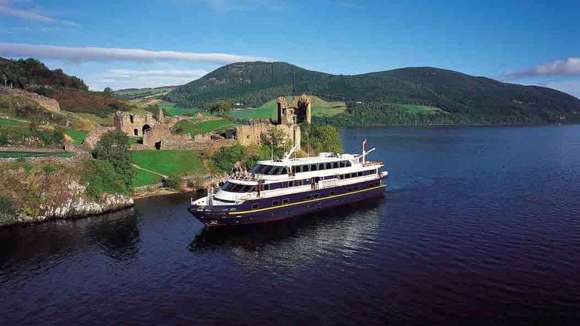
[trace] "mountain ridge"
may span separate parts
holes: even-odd
[[[167,100],[186,106],[205,107],[218,100],[226,100],[243,103],[247,106],[256,107],[278,96],[306,93],[318,96],[326,100],[338,100],[347,102],[349,109],[342,118],[352,120],[347,124],[356,125],[357,121],[352,121],[357,110],[368,113],[364,119],[371,121],[377,119],[389,125],[390,117],[407,114],[400,105],[415,105],[436,107],[448,114],[414,115],[410,124],[416,124],[417,120],[438,121],[447,124],[490,124],[580,122],[580,99],[560,91],[540,86],[528,86],[498,81],[487,77],[474,76],[450,70],[431,67],[412,67],[352,75],[336,75],[309,70],[283,62],[257,62],[230,63],[213,71],[201,78],[176,88],[164,96]]]

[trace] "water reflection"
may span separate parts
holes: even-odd
[[[383,199],[373,199],[366,201],[327,210],[287,220],[271,223],[227,229],[204,229],[194,238],[189,247],[192,252],[198,252],[202,250],[226,249],[231,251],[236,259],[242,264],[259,265],[264,266],[264,259],[270,260],[275,259],[279,263],[293,265],[306,262],[322,255],[327,255],[329,250],[337,250],[343,257],[364,249],[375,243],[378,236],[384,203]]]
[[[44,269],[56,265],[66,257],[76,253],[90,250],[95,242],[105,255],[115,259],[127,259],[135,256],[138,251],[139,234],[137,217],[132,208],[103,215],[73,220],[58,220],[36,225],[17,226],[0,229],[0,271],[18,270],[42,265]]]
[[[139,250],[138,244],[140,240],[139,236],[138,217],[132,208],[104,216],[99,223],[94,223],[89,226],[86,233],[89,238],[93,239],[95,243],[99,245],[105,255],[118,260],[125,260],[133,258],[138,254]]]

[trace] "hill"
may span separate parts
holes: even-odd
[[[60,87],[77,89],[82,90],[88,90],[88,88],[81,79],[66,74],[60,69],[51,70],[45,66],[42,62],[32,58],[15,60],[11,60],[0,57],[0,83],[10,85],[17,88],[25,89],[33,87]]]
[[[104,92],[97,92],[89,91],[87,85],[80,79],[74,76],[67,75],[60,69],[51,70],[41,62],[33,58],[14,60],[0,58],[0,82],[3,87],[5,85],[19,89],[22,89],[55,99],[59,102],[61,109],[71,112],[80,113],[88,113],[97,115],[103,117],[119,110],[127,110],[128,108],[126,104],[123,100],[115,98],[111,94]]]
[[[312,94],[328,101],[345,101],[348,107],[348,112],[317,120],[340,125],[414,125],[437,124],[504,124],[572,122],[580,121],[580,100],[562,92],[540,86],[526,86],[501,82],[483,77],[476,77],[457,72],[429,67],[407,68],[356,75],[335,75],[307,70],[287,63],[248,62],[231,64],[220,68],[197,80],[176,88],[166,95],[165,99],[183,106],[206,107],[218,100],[228,100],[242,103],[246,106],[258,107],[278,96],[302,93]]]

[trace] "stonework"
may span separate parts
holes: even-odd
[[[290,145],[300,148],[301,136],[301,132],[299,124],[305,122],[311,124],[311,98],[303,94],[302,96],[296,97],[289,104],[285,97],[279,97],[277,101],[277,115],[276,119],[271,121],[267,120],[253,120],[246,124],[236,127],[235,134],[236,140],[242,145],[246,146],[256,144],[261,144],[261,135],[267,133],[274,128],[282,131],[290,142]]]
[[[115,130],[115,127],[99,127],[101,128],[96,128],[90,131],[87,135],[83,143],[83,146],[88,150],[93,150],[97,143],[104,134]]]

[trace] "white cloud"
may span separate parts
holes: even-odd
[[[574,96],[580,99],[580,80],[567,80],[563,81],[555,81],[546,83],[545,86],[559,90]]]
[[[37,45],[17,43],[0,43],[0,56],[19,57],[28,57],[45,58],[67,60],[77,62],[126,60],[127,61],[162,61],[160,60],[173,61],[205,62],[218,63],[228,63],[246,61],[259,61],[257,60],[269,61],[269,59],[257,57],[220,53],[203,53],[171,51],[157,51],[141,49],[121,48],[81,47],[72,47],[45,45]]]
[[[117,79],[127,79],[138,78],[155,77],[178,78],[184,78],[190,80],[199,78],[208,73],[208,71],[202,69],[184,70],[167,70],[163,69],[153,70],[141,70],[119,69],[108,69],[105,73],[106,77]]]
[[[504,78],[513,80],[531,77],[546,76],[575,76],[580,75],[580,57],[570,57],[562,60],[558,60],[544,64],[538,65],[530,68],[504,74]]]
[[[101,75],[90,77],[85,80],[91,89],[101,90],[106,87],[110,87],[114,89],[131,88],[160,87],[159,86],[181,85],[189,82],[198,79],[208,73],[208,71],[201,69],[182,70],[172,69],[139,70],[125,69],[108,69]]]
[[[22,8],[15,6],[16,1],[4,0],[0,0],[0,14],[17,18],[24,20],[41,23],[48,24],[57,24],[74,27],[79,26],[79,24],[71,21],[59,19],[51,16],[42,12],[38,9],[32,8]]]

